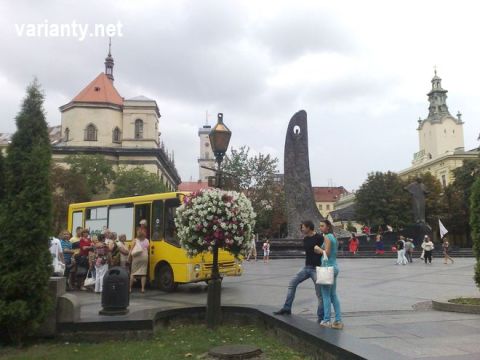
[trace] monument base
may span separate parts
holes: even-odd
[[[414,244],[419,245],[423,242],[425,235],[432,237],[433,233],[432,234],[432,229],[428,224],[424,223],[418,223],[410,225],[409,225],[404,228],[400,233],[404,236],[408,238],[412,238],[414,240]]]

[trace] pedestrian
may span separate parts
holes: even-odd
[[[95,293],[101,293],[103,290],[103,281],[104,277],[108,270],[109,265],[111,261],[111,255],[109,247],[105,242],[105,235],[100,233],[97,237],[98,241],[95,246],[94,252],[95,256],[94,260],[95,272]]]
[[[405,255],[405,241],[403,236],[400,236],[396,244],[397,252],[397,260],[396,265],[405,265],[409,262],[408,261]]]
[[[320,229],[323,234],[324,241],[321,246],[315,246],[314,251],[318,254],[322,255],[322,266],[330,266],[334,268],[334,281],[332,285],[321,285],[321,289],[324,313],[323,319],[320,323],[320,326],[329,327],[336,329],[343,329],[343,324],[341,314],[340,302],[336,292],[337,282],[337,277],[339,273],[339,269],[336,261],[337,249],[337,240],[333,233],[333,226],[329,220],[322,220],[320,223]],[[331,315],[331,308],[332,304],[335,312],[335,320],[332,324],[330,321]]]
[[[82,285],[84,285],[85,276],[90,268],[89,259],[89,252],[93,249],[93,245],[89,237],[89,229],[83,229],[79,243],[79,253],[75,256],[76,268],[76,272],[75,274],[79,288],[84,291],[88,289]]]
[[[264,263],[268,263],[269,259],[270,251],[270,243],[268,239],[267,238],[263,244],[263,254],[264,252],[263,259]]]
[[[63,255],[65,263],[65,270],[64,275],[66,278],[66,287],[69,291],[73,289],[73,284],[71,278],[71,270],[73,265],[72,263],[72,259],[74,251],[72,247],[72,243],[70,241],[71,236],[68,230],[65,230],[60,233],[60,238]]]
[[[314,232],[314,225],[312,221],[308,220],[302,222],[300,230],[304,236],[303,245],[305,252],[305,264],[290,281],[288,287],[286,299],[282,308],[274,313],[276,315],[290,315],[297,288],[298,285],[309,278],[313,281],[318,302],[317,311],[317,321],[322,322],[324,314],[320,285],[316,283],[316,267],[321,265],[321,255],[315,253],[314,248],[316,246],[321,246],[323,242],[323,236]]]
[[[349,241],[349,251],[354,255],[356,255],[358,250],[359,245],[359,241],[355,234],[353,232]]]
[[[116,241],[116,245],[120,253],[120,266],[124,268],[128,271],[128,267],[129,249],[126,243],[126,235],[124,234],[120,234],[118,238],[118,241]]]
[[[137,236],[135,240],[129,256],[131,265],[130,284],[130,292],[132,291],[132,287],[135,281],[137,276],[141,278],[141,293],[145,292],[146,279],[147,279],[148,262],[149,246],[150,246],[149,241],[145,236],[145,231],[141,228],[137,230]]]
[[[449,253],[450,249],[450,245],[446,237],[445,238],[444,236],[442,245],[444,258],[444,264],[447,264],[447,261],[450,260],[453,265],[454,261],[450,256]]]
[[[377,234],[375,238],[375,254],[378,255],[384,255],[384,245],[382,237],[382,235],[378,234]]]
[[[250,249],[246,259],[246,261],[249,261],[250,257],[252,257],[257,261],[256,241],[256,239],[255,234],[254,236],[253,234],[252,239],[250,246]]]
[[[434,249],[434,245],[429,236],[427,235],[425,235],[422,245],[422,249],[424,250],[424,260],[426,265],[428,259],[428,263],[431,264],[432,262],[432,253]]]
[[[65,266],[62,248],[60,239],[53,237],[50,238],[49,249],[52,258],[53,274],[51,275],[58,276],[63,276],[64,274]]]
[[[414,245],[412,239],[408,238],[407,238],[405,242],[405,255],[409,263],[412,263],[413,261],[413,251],[415,246]]]

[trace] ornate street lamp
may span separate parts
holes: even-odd
[[[211,278],[208,283],[207,314],[207,324],[209,328],[215,328],[220,322],[221,300],[221,280],[218,267],[218,242],[217,239],[213,248],[213,261]],[[222,188],[222,176],[221,165],[229,144],[232,133],[223,122],[223,114],[219,112],[217,123],[212,129],[209,134],[210,144],[217,161],[216,182],[216,188]]]

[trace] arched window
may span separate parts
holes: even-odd
[[[64,132],[64,142],[68,142],[70,139],[70,131],[68,127],[67,127]]]
[[[143,122],[141,119],[137,119],[136,121],[135,119],[135,139],[142,139],[143,137]]]
[[[121,141],[121,132],[119,128],[117,127],[114,128],[112,136],[112,141],[115,143],[117,143]]]
[[[86,127],[85,132],[85,141],[97,141],[97,129],[95,125],[94,124],[90,124]]]

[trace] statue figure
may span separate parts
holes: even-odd
[[[417,178],[416,180],[405,187],[404,189],[409,192],[412,196],[412,202],[414,219],[415,223],[421,223],[426,224],[425,215],[425,196],[428,192],[425,187],[420,178]]]
[[[308,144],[307,114],[303,109],[292,116],[288,126],[285,143],[284,156],[284,181],[287,210],[288,232],[288,237],[297,239],[302,238],[300,227],[301,222],[305,220],[311,220],[317,227],[322,217],[315,203],[311,182],[309,163]]]

